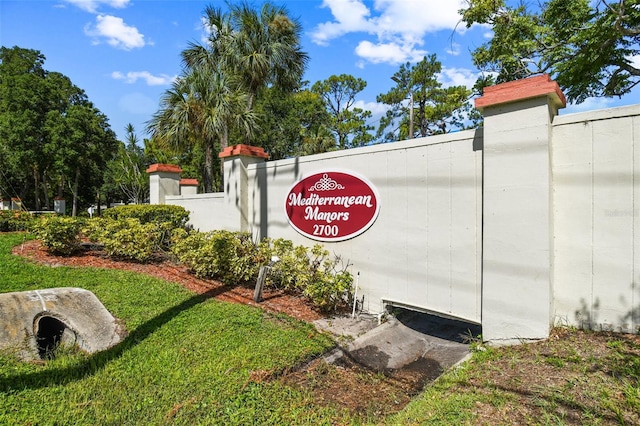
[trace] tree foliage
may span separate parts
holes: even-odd
[[[306,89],[301,89],[291,92],[268,87],[263,93],[256,105],[256,112],[262,117],[261,124],[261,131],[257,133],[254,139],[255,144],[264,148],[272,160],[308,155],[325,152],[335,149],[335,139],[328,126],[329,120],[329,114],[326,110],[323,101],[318,94]]]
[[[127,203],[140,204],[148,201],[149,193],[149,178],[146,173],[146,169],[150,164],[145,155],[144,149],[139,145],[139,140],[135,133],[135,128],[129,123],[126,127],[126,143],[120,142],[117,152],[113,159],[108,162],[106,166],[108,172],[103,187],[103,194],[109,190],[114,192],[110,196],[120,196],[119,199]]]
[[[229,128],[234,124],[247,130],[255,128],[255,113],[246,109],[247,93],[237,89],[232,76],[219,69],[199,68],[187,69],[185,75],[177,79],[169,90],[162,95],[160,110],[154,114],[147,127],[157,143],[170,146],[181,151],[187,151],[197,146],[204,152],[203,181],[205,192],[212,192],[214,187],[214,166],[217,156],[214,154],[228,145]]]
[[[116,138],[108,123],[108,119],[88,100],[86,94],[62,74],[44,70],[45,57],[38,51],[16,47],[10,48],[0,47],[0,171],[0,196],[19,196],[29,208],[38,210],[51,208],[50,200],[54,197],[71,195],[74,215],[79,203],[87,205],[93,202],[104,175],[103,165],[111,156],[117,147]]]
[[[549,73],[564,90],[569,100],[579,103],[592,96],[613,97],[627,95],[640,81],[640,7],[636,1],[622,1],[556,0],[528,5],[524,3],[508,4],[503,0],[468,0],[468,6],[460,12],[467,27],[476,23],[492,26],[494,37],[473,52],[474,63],[481,69],[496,74],[496,82],[504,82],[542,73]]]
[[[203,181],[206,193],[213,191],[215,154],[229,145],[230,135],[241,135],[238,142],[253,143],[261,118],[256,112],[255,104],[267,87],[290,92],[298,86],[308,60],[300,45],[301,26],[297,21],[289,17],[286,9],[267,2],[257,11],[247,2],[227,3],[228,13],[209,5],[204,12],[204,19],[210,32],[207,40],[204,44],[192,43],[182,53],[184,73],[162,99],[161,107],[149,124],[149,129],[160,144],[172,144],[186,151],[197,145],[204,153]]]
[[[329,114],[329,128],[335,137],[338,150],[367,145],[373,140],[373,136],[368,132],[374,128],[366,123],[371,117],[371,112],[354,106],[356,95],[366,88],[366,81],[347,74],[342,74],[338,76],[334,75],[325,80],[316,82],[310,89],[321,97]]]
[[[438,80],[438,75],[443,67],[434,54],[423,58],[423,60],[413,66],[409,63],[401,65],[399,70],[393,75],[392,80],[397,84],[388,93],[377,95],[377,101],[391,106],[380,122],[377,135],[387,142],[401,139],[447,133],[454,129],[465,128],[468,121],[473,126],[473,118],[471,114],[471,107],[468,101],[472,92],[464,86],[454,86],[444,87]]]

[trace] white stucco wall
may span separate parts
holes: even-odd
[[[640,325],[640,149],[640,105],[578,114],[555,116],[555,103],[540,97],[486,106],[484,129],[264,163],[262,159],[240,156],[225,159],[225,193],[166,198],[168,203],[183,205],[191,214],[191,224],[203,231],[214,229],[248,230],[258,237],[285,238],[306,246],[318,243],[296,232],[289,224],[285,213],[285,198],[292,185],[308,175],[327,170],[341,170],[361,175],[374,185],[380,196],[380,213],[375,223],[363,234],[343,242],[322,244],[332,252],[342,256],[354,275],[360,273],[358,293],[365,296],[364,309],[379,314],[388,302],[482,323],[484,339],[497,340],[544,338],[554,323],[598,329],[637,332]]]
[[[166,172],[160,171],[162,172],[155,172],[150,175],[150,204],[165,204],[165,194],[179,194],[179,174]]]
[[[234,216],[224,214],[225,208],[225,204],[224,193],[209,193],[203,194],[165,196],[166,204],[178,205],[186,209],[189,213],[189,224],[195,229],[204,232],[219,229],[239,230]]]
[[[590,328],[637,332],[640,325],[640,140],[640,106],[625,107],[558,117],[553,127],[552,162],[553,166],[554,264],[553,275],[555,300],[554,311],[556,322]]]
[[[551,118],[556,113],[546,95],[535,98],[488,108],[484,112],[484,189],[483,296],[483,338],[494,341],[518,338],[531,339],[547,337],[552,323],[550,311],[551,296],[550,279],[550,183],[549,145]]]
[[[257,236],[289,239],[300,245],[311,246],[317,242],[299,234],[288,222],[285,211],[286,196],[291,186],[305,176],[325,170],[342,170],[362,175],[375,186],[380,196],[380,212],[377,220],[366,232],[350,240],[322,245],[349,262],[351,273],[360,274],[358,294],[365,296],[364,308],[373,313],[382,312],[385,302],[441,313],[479,323],[481,311],[481,259],[482,151],[474,148],[475,131],[466,131],[452,134],[253,165],[249,167],[249,221],[251,229]],[[476,148],[482,140],[475,138]]]

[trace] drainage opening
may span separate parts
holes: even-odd
[[[35,325],[36,333],[35,332],[37,350],[41,359],[45,360],[54,359],[56,350],[63,344],[75,344],[76,340],[76,334],[70,329],[60,320],[51,316],[42,316],[37,320]]]

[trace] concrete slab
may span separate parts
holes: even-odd
[[[328,318],[323,318],[314,322],[315,327],[323,331],[330,333],[343,340],[352,340],[363,335],[378,326],[378,317],[374,315],[363,314],[361,313],[353,317],[349,315],[345,316],[336,316]]]
[[[76,345],[81,349],[89,353],[105,350],[120,342],[126,331],[92,292],[79,288],[54,288],[31,291],[4,293],[0,294],[0,349],[13,351],[22,359],[45,359],[50,356],[58,345],[63,344]]]
[[[391,372],[407,368],[419,370],[431,370],[429,375],[434,377],[463,360],[469,355],[468,337],[480,335],[480,326],[408,310],[398,310],[395,316],[390,316],[379,326],[376,317],[335,318],[315,322],[318,328],[338,336],[339,347],[324,358],[328,362],[336,362],[344,355],[371,369],[380,372]],[[345,337],[351,338],[345,341]]]

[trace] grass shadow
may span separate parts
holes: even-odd
[[[0,377],[0,392],[18,391],[28,389],[36,389],[66,384],[92,375],[104,368],[108,363],[119,358],[127,351],[138,345],[159,329],[181,313],[209,299],[217,296],[229,290],[229,287],[221,287],[190,297],[181,303],[170,308],[158,315],[148,320],[132,331],[118,344],[106,350],[91,355],[77,364],[66,367],[42,370],[37,372]]]

